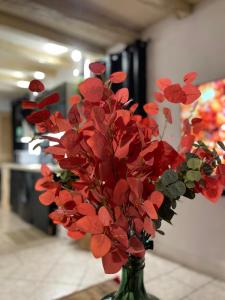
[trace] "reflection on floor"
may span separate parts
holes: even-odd
[[[0,210],[0,300],[49,300],[57,298],[75,291],[105,280],[113,277],[104,274],[101,265],[101,261],[93,258],[90,253],[80,250],[75,243],[65,236],[55,237],[49,237],[22,221],[18,217],[12,213]],[[187,269],[181,266],[151,254],[147,254],[146,259],[146,267],[145,276],[146,286],[151,293],[157,295],[160,299],[173,300],[183,299],[192,300],[225,300],[225,283]]]

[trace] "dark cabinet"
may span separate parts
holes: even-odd
[[[45,232],[51,235],[56,234],[56,225],[52,223],[48,216],[51,211],[54,210],[54,206],[45,206],[41,205],[38,199],[39,193],[34,190],[34,186],[36,181],[40,176],[40,174],[36,172],[32,172],[12,170],[11,173],[11,183],[10,200],[12,211],[18,214],[21,218],[27,222],[32,224],[36,227]]]

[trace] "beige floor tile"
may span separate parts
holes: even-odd
[[[225,282],[220,280],[214,280],[213,283],[217,286],[225,290]]]
[[[82,264],[79,264],[79,262],[75,263],[60,263],[60,262],[55,264],[55,265],[48,274],[45,279],[46,284],[47,283],[56,283],[69,284],[73,284],[75,289],[81,281],[84,276],[84,274],[86,270],[86,265]]]
[[[72,285],[55,283],[44,283],[38,287],[34,292],[30,300],[50,300],[57,299],[63,296],[68,295],[76,290],[76,286]]]
[[[34,281],[18,280],[12,280],[12,278],[9,282],[9,280],[1,280],[0,287],[0,299],[3,300],[15,300],[20,299],[22,300],[31,299],[35,289],[37,288],[38,284],[38,283]]]
[[[174,279],[168,275],[165,275],[151,281],[150,281],[146,284],[146,288],[148,292],[156,296],[161,300],[179,300],[184,297],[189,295],[193,290],[193,289],[186,285]],[[200,300],[204,300],[202,299],[197,299]]]
[[[51,269],[52,268],[52,264],[41,264],[37,262],[33,262],[27,261],[29,262],[24,263],[13,272],[10,274],[9,278],[16,279],[22,279],[31,280],[40,281],[44,280]]]
[[[101,259],[96,260],[89,252],[81,250],[74,241],[65,236],[64,230],[59,237],[50,237],[34,229],[31,225],[27,224],[14,214],[10,213],[4,213],[0,208],[0,300],[52,300],[75,291],[106,280],[115,278],[119,274],[109,275],[104,274],[102,266]],[[145,281],[148,291],[160,297],[160,299],[173,300],[183,299],[192,300],[225,300],[225,283],[215,280],[204,286],[211,278],[206,276],[184,268],[177,264],[156,256],[149,252],[146,255]],[[23,238],[18,240],[19,234],[25,233]],[[194,290],[201,286],[200,290]]]
[[[152,279],[166,274],[173,271],[174,270],[180,266],[177,264],[156,256],[148,253],[146,256],[145,263],[145,269],[144,274],[145,282],[147,282]]]
[[[200,273],[198,273],[189,269],[182,267],[181,267],[170,273],[170,276],[185,284],[189,285],[190,287],[197,288],[213,280],[214,279],[210,277]]]
[[[116,274],[105,274],[103,269],[101,259],[96,259],[92,258],[89,262],[86,268],[86,272],[84,272],[84,276],[81,281],[79,287],[79,289],[83,289],[89,286],[93,285],[97,283],[100,283],[106,280],[114,279],[116,277],[120,276],[120,273]]]
[[[189,296],[188,300],[224,300],[225,298],[225,290],[222,288],[221,288],[214,283],[210,283],[212,284],[208,284],[195,292]]]

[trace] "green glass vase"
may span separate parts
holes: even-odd
[[[122,269],[122,276],[120,285],[118,291],[117,291],[106,296],[101,299],[104,300],[159,300],[158,298],[146,292],[144,284],[144,279],[143,277],[144,273],[144,269],[145,263],[144,258],[139,258],[131,256],[128,261],[128,262]]]

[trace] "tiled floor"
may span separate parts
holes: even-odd
[[[79,249],[76,243],[72,241],[63,235],[59,237],[49,237],[20,220],[17,216],[11,213],[0,209],[0,300],[51,300],[88,286],[105,280],[113,277],[104,275],[101,265],[101,261],[93,258],[90,253]],[[225,300],[225,283],[214,279],[208,276],[194,272],[179,265],[151,254],[146,254],[146,261],[145,280],[147,289],[153,294],[157,295],[161,300],[176,300],[180,299],[193,300]]]

